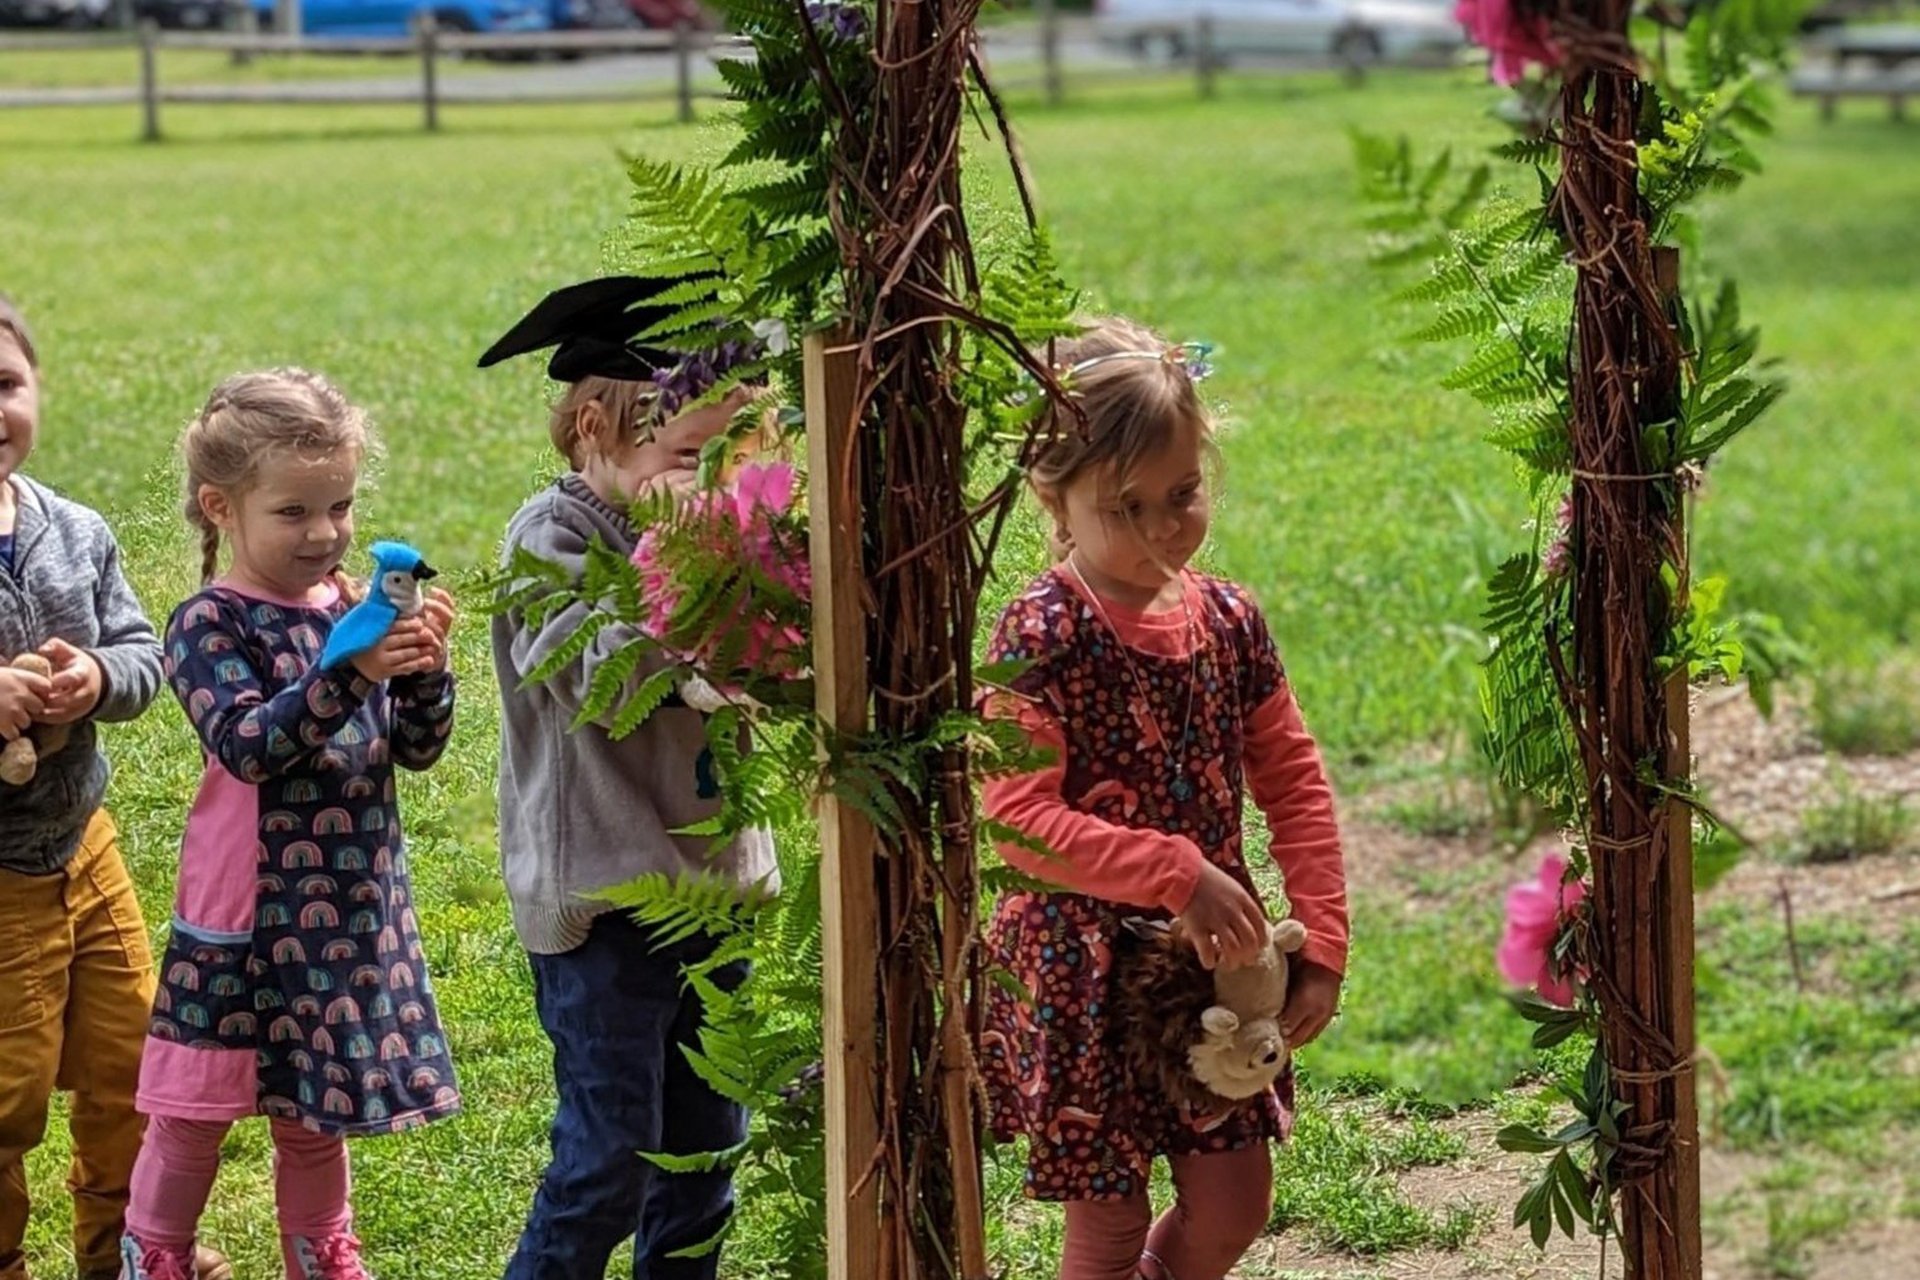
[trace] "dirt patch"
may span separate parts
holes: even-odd
[[[1830,802],[1841,782],[1856,796],[1878,800],[1901,798],[1920,810],[1920,752],[1898,757],[1846,759],[1824,752],[1801,705],[1785,697],[1772,719],[1761,718],[1743,691],[1720,690],[1695,699],[1692,740],[1699,775],[1714,808],[1757,846],[1702,902],[1732,902],[1775,915],[1783,911],[1783,888],[1797,919],[1842,915],[1878,936],[1890,936],[1920,912],[1920,896],[1886,897],[1888,890],[1920,883],[1920,857],[1904,853],[1820,865],[1789,863],[1782,856],[1810,806]],[[1510,1225],[1512,1208],[1536,1174],[1539,1157],[1502,1153],[1492,1139],[1501,1121],[1482,1110],[1439,1122],[1466,1142],[1466,1155],[1449,1165],[1408,1170],[1397,1178],[1408,1200],[1438,1215],[1464,1205],[1477,1209],[1488,1226],[1459,1250],[1420,1249],[1368,1259],[1316,1249],[1303,1237],[1272,1237],[1259,1243],[1234,1274],[1247,1280],[1610,1280],[1623,1274],[1618,1249],[1591,1239],[1552,1238],[1544,1255]],[[1416,810],[1439,793],[1449,806],[1460,799],[1426,776],[1371,787],[1342,806],[1349,882],[1356,894],[1415,913],[1524,878],[1554,841],[1545,838],[1522,850],[1501,849],[1486,835],[1420,835],[1388,819],[1395,808]],[[1774,1280],[1760,1259],[1768,1239],[1766,1178],[1777,1166],[1770,1158],[1710,1146],[1702,1154],[1703,1198],[1707,1205],[1704,1280]],[[1801,1251],[1805,1280],[1920,1280],[1920,1220],[1878,1217],[1841,1236],[1808,1242]]]
[[[1909,1280],[1920,1275],[1920,1222],[1905,1219],[1866,1228],[1849,1238],[1827,1242],[1810,1250],[1811,1261],[1806,1280]]]
[[[1619,1250],[1587,1236],[1571,1241],[1556,1234],[1545,1253],[1535,1250],[1528,1235],[1509,1226],[1512,1207],[1535,1175],[1537,1157],[1502,1153],[1492,1140],[1500,1121],[1490,1112],[1477,1112],[1441,1122],[1468,1144],[1465,1157],[1450,1165],[1409,1170],[1398,1177],[1401,1190],[1412,1202],[1437,1214],[1466,1203],[1479,1209],[1489,1226],[1459,1250],[1422,1249],[1369,1258],[1316,1250],[1304,1238],[1272,1237],[1258,1243],[1234,1274],[1242,1280],[1544,1280],[1616,1280],[1624,1274]],[[1703,1280],[1777,1280],[1759,1258],[1767,1237],[1765,1198],[1758,1189],[1776,1162],[1750,1153],[1708,1148],[1702,1157],[1702,1186],[1710,1223],[1704,1244]],[[1920,1222],[1905,1218],[1865,1223],[1852,1235],[1811,1242],[1803,1248],[1804,1280],[1915,1280],[1920,1277]]]
[[[1863,797],[1920,799],[1920,751],[1899,756],[1849,758],[1825,752],[1811,728],[1803,701],[1783,695],[1772,719],[1763,718],[1742,689],[1718,689],[1695,695],[1693,745],[1698,771],[1711,803],[1753,840],[1776,845],[1792,837],[1805,810],[1829,796],[1840,778]]]

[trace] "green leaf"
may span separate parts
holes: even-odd
[[[1011,659],[986,664],[975,668],[974,677],[977,684],[988,687],[1009,688],[1018,679],[1037,665],[1037,659]]]
[[[1559,1151],[1564,1146],[1530,1126],[1515,1123],[1504,1126],[1496,1133],[1496,1143],[1501,1150],[1517,1153],[1542,1153]]]
[[[669,1174],[703,1174],[735,1166],[751,1147],[751,1139],[721,1150],[678,1155],[661,1152],[638,1152],[640,1158]]]
[[[607,727],[608,737],[614,741],[619,741],[632,734],[663,704],[674,689],[680,669],[676,667],[663,667],[650,675],[626,702],[621,704]]]
[[[1448,311],[1432,322],[1413,331],[1408,337],[1414,342],[1437,342],[1458,340],[1463,338],[1484,336],[1493,333],[1499,324],[1499,316],[1492,306],[1482,302],[1475,302]]]

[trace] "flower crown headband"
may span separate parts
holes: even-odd
[[[1150,360],[1181,367],[1191,381],[1198,382],[1210,376],[1213,370],[1210,358],[1214,344],[1197,341],[1173,344],[1159,350],[1140,349],[1106,353],[1088,358],[1056,371],[1062,378],[1070,378],[1109,363],[1133,360]]]

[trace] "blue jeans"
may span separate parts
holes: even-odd
[[[633,1280],[716,1280],[719,1252],[687,1260],[666,1256],[710,1239],[726,1223],[733,1201],[730,1173],[668,1174],[641,1158],[640,1151],[691,1154],[724,1149],[745,1140],[746,1112],[707,1088],[687,1063],[680,1046],[697,1043],[703,1005],[682,981],[682,966],[710,955],[712,943],[704,938],[657,950],[652,936],[621,912],[597,918],[585,943],[569,953],[531,956],[539,1018],[554,1047],[558,1107],[551,1131],[553,1158],[544,1175],[505,1280],[603,1280],[611,1253],[628,1237],[634,1240]],[[730,989],[745,978],[744,968],[719,974],[721,986]]]

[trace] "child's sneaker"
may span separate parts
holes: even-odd
[[[194,1252],[192,1247],[173,1248],[144,1245],[131,1234],[122,1237],[122,1267],[119,1280],[194,1280]]]
[[[374,1280],[361,1262],[359,1241],[349,1230],[322,1237],[282,1236],[283,1250],[287,1264],[289,1280]]]

